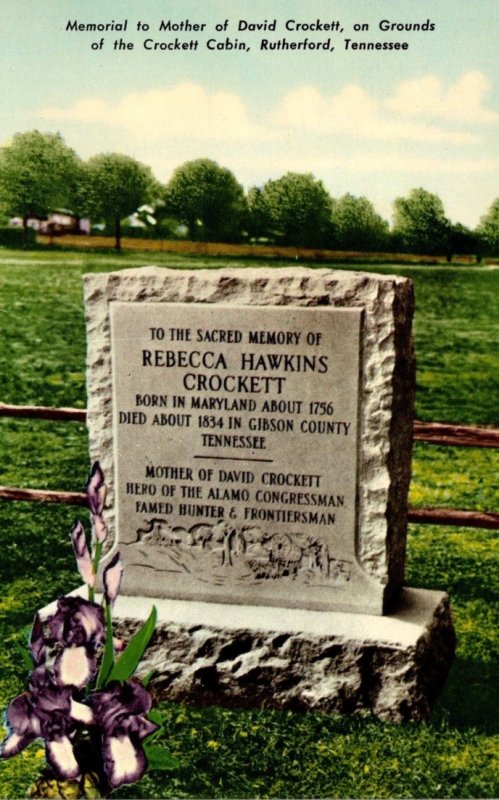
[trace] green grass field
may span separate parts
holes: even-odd
[[[169,773],[150,772],[139,784],[120,790],[119,798],[199,797],[458,798],[496,797],[499,789],[499,731],[496,694],[498,685],[497,536],[489,530],[410,525],[407,564],[407,584],[450,592],[458,643],[457,659],[431,722],[398,726],[369,719],[269,711],[238,712],[215,708],[201,710],[175,704],[162,704],[166,732],[165,743],[179,760],[179,768]],[[0,249],[0,401],[10,403],[86,407],[84,373],[85,337],[81,274],[148,264],[153,258],[139,254],[115,255],[40,250],[28,253]],[[499,271],[488,268],[442,267],[390,267],[368,269],[408,275],[414,279],[416,296],[415,342],[417,357],[417,417],[424,420],[497,425]],[[17,645],[24,643],[35,610],[78,584],[68,534],[77,509],[28,503],[1,502],[0,617],[0,709],[24,688],[25,673]],[[89,468],[86,431],[82,424],[0,418],[1,484],[81,491]],[[497,509],[497,453],[491,450],[416,445],[410,499],[414,506],[436,505],[487,510]],[[0,764],[0,798],[21,798],[43,763],[43,750],[37,741],[21,755]],[[154,255],[154,263],[186,268],[259,265],[253,262]]]

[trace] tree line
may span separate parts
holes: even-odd
[[[114,235],[116,248],[120,249],[123,220],[145,205],[151,205],[149,220],[164,238],[174,237],[181,225],[190,240],[225,242],[252,241],[269,241],[282,245],[377,252],[390,250],[430,255],[474,254],[478,256],[499,254],[499,198],[495,199],[474,230],[449,221],[439,196],[420,187],[393,201],[393,226],[380,216],[367,198],[347,194],[334,199],[320,180],[309,173],[290,172],[259,187],[253,187],[246,193],[231,171],[206,158],[189,161],[178,167],[166,185],[160,183],[147,165],[121,153],[102,153],[83,161],[64,141],[60,134],[44,133],[35,130],[16,134],[10,143],[0,150],[0,214],[5,220],[14,215],[22,217],[25,247],[29,218],[46,216],[51,210],[67,208],[80,217],[90,217],[95,222],[103,222]]]

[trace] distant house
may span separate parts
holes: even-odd
[[[38,231],[40,227],[42,220],[38,218],[34,217],[30,217],[27,222],[28,227]],[[17,228],[23,228],[23,219],[20,217],[14,217],[8,220],[8,224],[10,227]]]
[[[55,235],[72,234],[90,234],[90,223],[89,219],[79,217],[69,210],[63,209],[51,211],[48,215],[43,217],[34,215],[27,219],[27,226],[43,234]],[[23,227],[23,221],[21,217],[15,217],[9,220],[9,225],[13,227]]]
[[[57,210],[49,214],[47,218],[46,225],[42,228],[41,232],[56,234],[72,233],[73,234],[90,234],[90,220],[87,218],[82,218],[77,216],[70,211],[62,210]]]

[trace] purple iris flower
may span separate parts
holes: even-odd
[[[54,672],[57,679],[61,684],[81,688],[85,686],[94,678],[97,671],[96,656],[99,649],[105,644],[105,632],[104,613],[102,608],[96,604],[78,597],[60,597],[57,603],[57,612],[48,621],[51,637],[48,642],[52,645],[57,645]]]
[[[93,655],[94,647],[86,643],[78,644],[74,643],[62,649],[57,656],[54,663],[54,674],[61,685],[82,688],[96,675],[97,667]],[[30,646],[35,666],[38,667],[45,662],[47,654],[42,625],[39,615],[36,613],[30,640]]]
[[[79,597],[70,596],[58,598],[57,611],[49,620],[49,627],[54,641],[65,646],[85,647],[92,655],[105,641],[105,627],[104,612],[101,606]]]
[[[73,526],[71,533],[71,538],[76,559],[78,569],[85,583],[91,587],[95,585],[95,576],[92,558],[87,544],[85,531],[80,521],[77,521]]]
[[[107,603],[112,605],[114,602],[118,594],[122,576],[123,568],[119,552],[117,552],[105,569],[103,574],[104,594]]]
[[[138,680],[132,679],[122,684],[114,680],[102,691],[94,692],[87,699],[94,713],[95,722],[102,730],[102,748],[105,770],[110,787],[114,789],[125,783],[132,783],[142,778],[147,766],[147,760],[142,745],[142,740],[156,730],[158,726],[149,720],[146,716],[151,707],[151,696]]]
[[[104,481],[104,476],[101,468],[99,462],[94,462],[91,473],[86,485],[87,499],[89,508],[92,514],[99,516],[102,514],[106,495],[106,489]]]
[[[100,466],[99,462],[94,462],[90,476],[86,485],[87,501],[92,517],[92,523],[94,535],[96,540],[101,543],[107,538],[107,528],[102,516],[106,495],[106,487],[104,481],[104,475]]]
[[[77,778],[80,773],[80,768],[74,754],[72,742],[78,722],[92,723],[94,718],[92,710],[87,706],[74,700],[71,686],[64,685],[44,666],[39,666],[31,674],[27,691],[13,699],[7,710],[7,721],[9,732],[1,747],[2,758],[8,758],[20,752],[35,739],[41,737],[45,740],[47,762],[59,776],[65,779]]]
[[[104,542],[107,537],[107,527],[101,515],[92,515],[92,525],[95,538],[98,542]]]

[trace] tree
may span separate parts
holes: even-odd
[[[480,249],[485,253],[492,255],[499,255],[499,198],[496,198],[491,205],[487,212],[481,218],[476,231],[480,244]]]
[[[96,218],[102,219],[114,229],[116,250],[121,250],[121,220],[135,211],[138,207],[151,201],[155,192],[160,191],[149,167],[126,155],[115,153],[102,153],[91,158],[85,163],[81,190],[82,202],[87,213]]]
[[[321,181],[316,179],[311,173],[303,174],[289,172],[278,179],[268,181],[261,190],[252,190],[250,197],[250,218],[257,220],[261,229],[260,233],[268,235],[287,245],[310,247],[322,247],[329,243],[332,231],[332,199]]]
[[[23,245],[27,247],[27,226],[30,216],[45,216],[51,209],[69,205],[80,168],[80,162],[75,152],[65,144],[60,134],[45,134],[35,130],[29,132],[19,133],[14,136],[12,142],[0,151],[0,201],[9,214],[19,215],[23,221]]]
[[[384,249],[387,245],[389,236],[388,223],[375,210],[371,202],[366,197],[356,197],[347,193],[334,203],[333,212],[334,244],[338,249],[351,250],[378,251]]]
[[[393,235],[396,241],[404,250],[420,254],[431,254],[448,253],[450,245],[450,223],[445,214],[442,202],[438,196],[419,187],[410,191],[406,198],[398,197],[394,202],[394,218]]]
[[[249,235],[254,238],[267,237],[269,233],[270,222],[268,213],[262,188],[256,187],[251,187],[247,194],[248,216],[248,222],[247,226]]]
[[[477,254],[480,248],[479,243],[479,238],[477,234],[465,226],[460,223],[451,225],[450,232],[450,243],[448,260],[450,260],[452,254],[468,255]]]
[[[216,241],[233,241],[240,238],[242,227],[246,217],[246,203],[243,189],[231,171],[220,166],[214,161],[202,158],[187,162],[176,169],[166,188],[165,199],[165,213],[172,215],[188,227],[190,238],[195,240]]]

